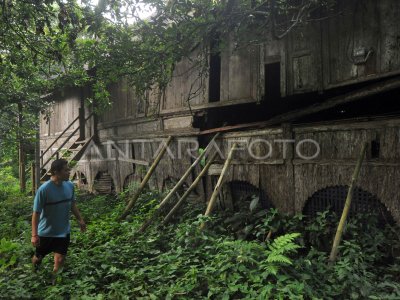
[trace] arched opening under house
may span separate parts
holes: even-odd
[[[73,174],[71,181],[75,184],[76,184],[79,189],[87,189],[88,184],[87,179],[84,173],[78,170]]]
[[[133,173],[130,174],[125,177],[125,179],[123,185],[123,190],[125,191],[129,190],[130,192],[137,189],[139,186],[141,182],[141,180],[137,174]]]
[[[225,209],[229,209],[236,212],[243,210],[249,209],[251,202],[255,203],[257,201],[257,205],[259,209],[267,210],[273,207],[272,203],[266,194],[263,190],[245,181],[235,181],[237,180],[225,183],[221,189],[218,200],[218,207],[223,210]],[[257,197],[258,201],[255,200]]]
[[[331,211],[335,213],[339,216],[342,214],[349,187],[340,185],[341,186],[329,186],[316,192],[307,200],[303,210],[303,214],[312,217],[316,217],[318,212]],[[384,204],[374,195],[360,188],[355,187],[348,217],[351,218],[359,214],[376,214],[378,219],[378,224],[382,225],[387,224],[394,224],[394,220],[391,214]]]
[[[111,175],[106,172],[98,172],[95,178],[93,188],[94,191],[99,194],[106,194],[115,193],[115,186],[112,178]]]
[[[245,181],[232,181],[224,184],[221,188],[217,201],[217,207],[224,217],[224,226],[234,233],[237,238],[242,239],[253,239],[257,236],[256,224],[259,224],[268,213],[269,209],[273,208],[273,205],[263,189],[261,189]]]

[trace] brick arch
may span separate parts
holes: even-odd
[[[315,216],[317,212],[321,212],[328,209],[335,212],[337,215],[341,215],[344,205],[349,187],[345,185],[333,185],[325,187],[314,192],[304,203],[302,211],[305,215]],[[376,212],[378,213],[378,217],[381,223],[394,223],[394,220],[390,212],[383,202],[381,202],[377,196],[359,187],[355,187],[353,194],[353,198],[349,212],[349,216],[355,215],[358,213],[371,213]]]

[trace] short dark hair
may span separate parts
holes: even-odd
[[[50,170],[51,175],[53,175],[56,173],[54,172],[59,172],[63,169],[65,165],[68,165],[68,161],[64,159],[57,159],[52,162]]]

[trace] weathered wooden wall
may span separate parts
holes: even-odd
[[[391,0],[344,1],[339,1],[335,12],[332,17],[320,22],[314,22],[296,27],[283,40],[274,40],[270,36],[264,46],[264,60],[260,64],[267,64],[273,61],[281,61],[281,92],[282,96],[314,91],[319,91],[399,73],[400,69],[400,45],[398,35],[400,22],[397,17],[400,13],[400,2]],[[372,50],[366,62],[361,62],[370,50]],[[365,50],[365,54],[357,58],[357,52]],[[264,93],[268,97],[268,90]]]
[[[400,220],[400,190],[398,182],[400,178],[400,121],[396,120],[355,124],[348,126],[344,125],[330,125],[318,127],[309,127],[295,129],[296,140],[311,138],[320,144],[321,150],[320,157],[314,160],[306,161],[296,158],[294,162],[295,178],[295,209],[301,212],[307,199],[318,190],[331,186],[340,185],[348,185],[363,141],[369,143],[366,160],[361,170],[360,178],[357,184],[360,188],[377,196],[397,220]],[[380,145],[379,157],[371,158],[371,141],[377,141]],[[315,146],[307,142],[304,146],[304,153],[315,153]]]
[[[243,100],[258,101],[258,96],[259,70],[260,63],[259,54],[259,46],[249,46],[238,49],[235,49],[235,43],[231,41],[221,54],[221,75],[220,98],[221,104],[230,101],[238,101]]]
[[[57,94],[51,99],[55,102],[51,107],[49,113],[49,119],[45,119],[45,115],[43,114],[40,115],[40,134],[41,138],[56,136],[62,132],[79,114],[80,101],[81,97],[81,89],[73,89],[71,88],[62,93]],[[71,132],[80,125],[77,123],[70,128],[70,132]]]
[[[88,182],[88,190],[94,191],[95,178],[99,172],[106,172],[111,176],[116,192],[121,192],[132,180],[138,183],[142,180],[155,157],[161,149],[165,138],[156,138],[152,139],[137,139],[117,141],[117,142],[106,141],[99,145],[93,144],[84,157],[78,162],[77,169],[84,174]],[[185,137],[187,138],[176,139],[172,142],[155,171],[149,183],[150,187],[164,191],[167,180],[178,181],[192,163],[193,157],[198,154],[195,150],[189,151],[196,144],[197,140],[195,137]],[[193,176],[199,172],[198,168],[187,178],[187,186],[194,180]],[[200,185],[197,189],[198,193],[202,193],[202,189]]]
[[[165,90],[162,99],[162,103],[161,112],[167,112],[179,110],[187,110],[189,106],[194,107],[207,103],[208,103],[208,78],[202,72],[202,64],[207,64],[207,58],[201,52],[201,50],[197,50],[192,54],[190,58],[185,58],[176,64],[173,73],[172,78]]]
[[[245,181],[263,190],[276,208],[282,211],[293,213],[302,211],[308,199],[316,192],[327,187],[341,185],[348,185],[350,181],[363,141],[369,143],[366,160],[363,165],[357,186],[374,195],[386,206],[396,220],[400,222],[400,187],[398,183],[400,179],[400,119],[371,122],[325,125],[319,125],[290,128],[285,126],[281,129],[273,129],[224,134],[221,148],[225,156],[234,141],[249,145],[256,158],[250,156],[248,149],[239,150],[235,153],[232,165],[224,182],[237,181]],[[379,157],[371,158],[371,144],[372,140],[380,144]],[[213,165],[209,172],[210,176],[218,175],[222,167],[223,161]],[[294,143],[287,143],[287,148],[284,152],[282,139],[293,139]],[[320,149],[319,155],[312,159],[304,159],[314,156],[317,152],[316,142]],[[270,158],[256,159],[265,155],[271,150]]]

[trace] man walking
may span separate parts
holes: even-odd
[[[54,262],[53,275],[55,276],[63,266],[67,252],[70,240],[70,215],[71,209],[78,222],[83,233],[86,229],[86,225],[80,214],[75,202],[74,189],[73,183],[69,181],[70,169],[66,160],[62,159],[57,159],[51,165],[50,171],[51,175],[51,179],[39,187],[34,200],[32,219],[32,236],[31,241],[36,250],[31,260],[36,270],[44,256],[52,252],[54,253]]]

